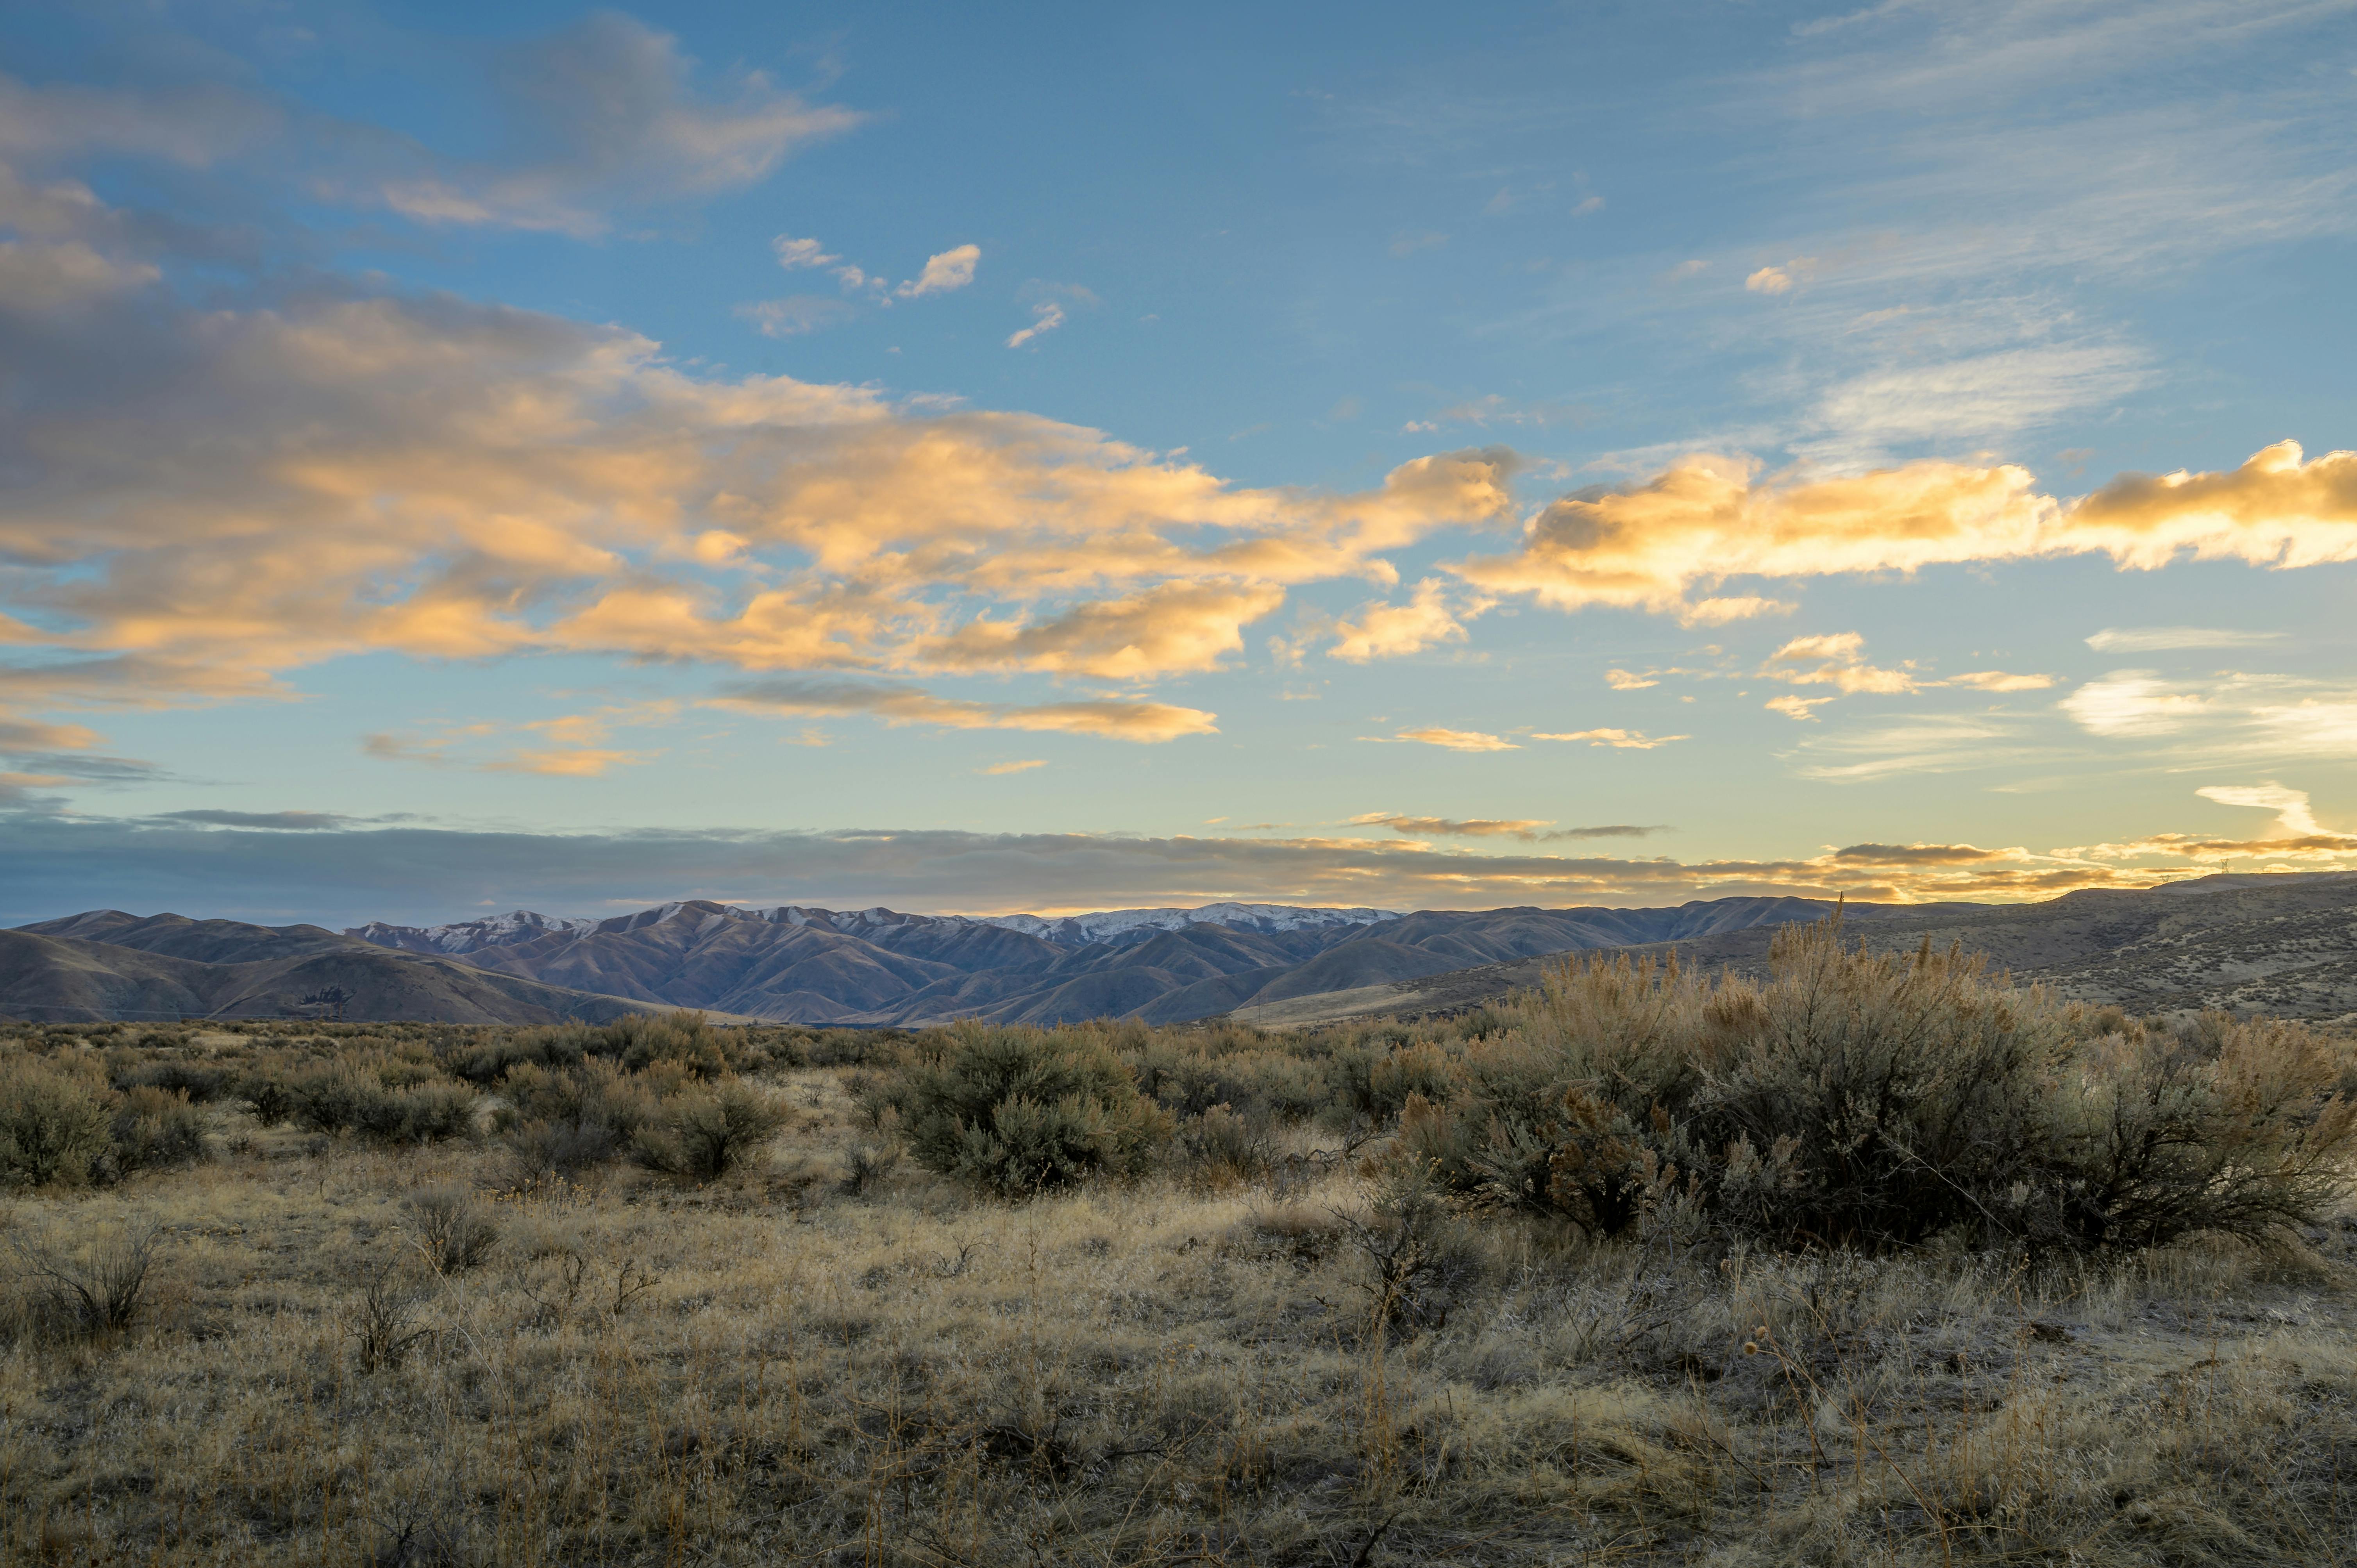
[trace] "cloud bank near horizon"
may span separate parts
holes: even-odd
[[[1640,836],[1648,829],[1619,826],[1540,834],[1540,823],[1426,822],[1370,812],[1363,825],[1393,828],[1394,839],[1348,833],[1259,838],[866,830],[804,832],[670,829],[564,834],[357,823],[327,812],[184,812],[144,820],[0,815],[0,855],[13,871],[0,905],[0,924],[19,924],[98,908],[345,927],[373,919],[430,924],[525,906],[550,914],[617,914],[677,899],[977,914],[1186,906],[1226,900],[1393,908],[1674,905],[1698,898],[1764,894],[1903,902],[2038,899],[2087,887],[2138,888],[2222,868],[2322,870],[2357,865],[2357,837],[2318,830],[2302,793],[2270,785],[2206,789],[2213,800],[2277,811],[2281,836],[2244,840],[2181,834],[2047,851],[1938,843],[1832,845],[1814,856],[1771,861],[1461,852],[1432,842],[1460,835],[1565,839]]]

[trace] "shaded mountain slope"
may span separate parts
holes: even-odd
[[[30,929],[0,931],[0,1015],[49,1022],[194,1018],[264,1018],[299,1013],[298,998],[336,986],[347,993],[346,1016],[357,1020],[525,1024],[608,1021],[625,1013],[651,1010],[636,1002],[578,992],[457,962],[392,952],[313,928],[289,928],[295,934],[277,943],[193,928],[235,926],[235,922],[199,922],[164,918],[114,929],[167,946],[210,950],[275,951],[275,955],[221,963],[116,942],[44,935]],[[245,932],[271,933],[272,928],[247,927]]]

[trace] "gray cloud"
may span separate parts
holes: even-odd
[[[356,819],[339,814],[296,811],[268,812],[251,812],[223,810],[188,810],[160,814],[157,821],[221,827],[299,832],[320,832],[354,825]]]

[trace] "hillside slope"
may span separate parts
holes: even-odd
[[[2357,873],[2221,875],[2141,891],[2084,890],[2040,904],[1996,907],[1943,906],[1878,910],[1870,919],[1849,921],[1850,935],[1880,950],[1909,951],[1923,942],[1983,953],[2018,983],[2044,984],[2062,997],[2145,1014],[2223,1009],[2329,1022],[2357,1022]],[[1537,983],[1551,958],[1535,957],[1439,972],[1394,983],[1341,987],[1237,1013],[1254,1021],[1287,1027],[1386,1013],[1411,1014],[1468,1007]],[[1683,963],[1763,975],[1774,930],[1758,928],[1625,947],[1631,957],[1676,958]]]
[[[367,1020],[527,1025],[578,1020],[601,1023],[628,1013],[658,1010],[634,1001],[567,989],[442,959],[398,954],[314,928],[287,928],[296,934],[275,943],[264,940],[274,929],[206,929],[237,925],[160,917],[147,922],[122,915],[114,927],[89,917],[43,924],[113,930],[155,943],[150,947],[45,934],[32,928],[0,931],[0,1015],[47,1022],[279,1017],[304,1013],[298,999],[333,986],[347,992],[346,1017]],[[179,955],[173,948],[243,954],[229,962]]]

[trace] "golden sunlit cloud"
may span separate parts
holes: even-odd
[[[1473,820],[1462,821],[1428,817],[1415,817],[1373,811],[1347,819],[1351,825],[1382,825],[1405,836],[1506,837],[1529,842],[1539,836],[1539,831],[1553,825],[1544,820]]]
[[[954,729],[996,729],[1089,735],[1149,744],[1216,731],[1215,714],[1148,701],[1093,700],[1032,704],[990,703],[943,698],[916,687],[871,685],[850,682],[777,680],[739,683],[726,689],[708,705],[750,712],[803,714],[872,714],[890,725],[924,725]]]
[[[1625,749],[1650,749],[1676,741],[1691,739],[1687,735],[1649,736],[1640,732],[1619,728],[1604,727],[1574,732],[1555,733],[1533,732],[1529,737],[1535,740],[1573,742],[1583,741],[1594,746]]]
[[[1461,561],[1449,568],[1474,585],[1501,595],[1521,594],[1561,610],[1607,605],[1678,614],[1692,589],[1745,575],[1785,579],[2101,553],[2123,568],[2156,569],[2180,556],[2283,569],[2357,559],[2357,452],[2338,451],[2307,461],[2295,442],[2269,446],[2233,472],[2125,477],[2072,503],[2038,493],[2027,469],[1925,461],[1846,478],[1760,482],[1749,461],[1709,455],[1687,457],[1647,483],[1596,497],[1565,497],[1534,516],[1515,553]]]
[[[1039,768],[1047,765],[1044,759],[1028,759],[1003,762],[988,766],[975,770],[978,774],[990,777],[1007,776]]]
[[[1411,602],[1404,607],[1377,603],[1362,607],[1354,618],[1338,623],[1333,628],[1339,639],[1328,651],[1330,657],[1356,663],[1414,653],[1443,642],[1467,640],[1468,633],[1458,616],[1474,616],[1488,608],[1491,601],[1477,596],[1455,611],[1447,604],[1447,584],[1428,577],[1416,585]]]
[[[1417,743],[1466,752],[1490,752],[1520,749],[1518,746],[1494,735],[1435,726],[1399,731],[1393,737],[1361,736],[1362,740],[1388,740]]]

